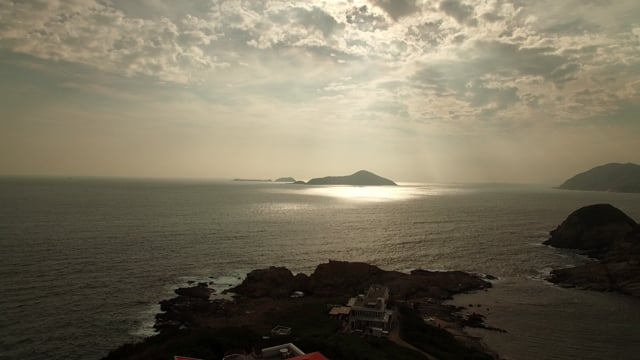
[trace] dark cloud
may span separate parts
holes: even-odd
[[[443,40],[446,34],[442,31],[441,26],[444,21],[440,20],[437,21],[425,22],[419,25],[414,25],[410,26],[407,30],[407,36],[414,38],[419,41],[423,43],[429,44],[431,46],[436,46],[440,44]]]
[[[98,2],[107,5],[111,5],[123,11],[126,16],[131,17],[145,19],[155,19],[165,17],[174,20],[190,15],[203,15],[210,11],[212,4],[210,0],[196,0],[180,2],[179,4],[172,0],[137,1],[123,0],[104,0]]]
[[[554,48],[523,48],[518,45],[494,41],[476,42],[474,49],[466,55],[471,58],[467,60],[435,64],[427,66],[415,73],[411,80],[415,86],[440,97],[452,96],[459,100],[467,103],[471,107],[480,110],[478,117],[493,116],[500,110],[508,108],[522,101],[527,106],[537,106],[540,98],[535,95],[529,94],[524,97],[520,96],[520,90],[514,85],[504,84],[510,79],[514,80],[526,75],[539,77],[543,81],[547,81],[559,87],[575,78],[581,70],[581,66],[570,58],[554,54]]]
[[[461,24],[473,21],[472,16],[474,11],[472,6],[463,3],[457,0],[445,0],[440,2],[439,9],[448,15],[452,17]]]
[[[573,64],[569,57],[554,54],[555,49],[551,48],[523,48],[515,44],[506,43],[495,41],[481,41],[476,43],[477,58],[468,64],[481,73],[499,74],[503,76],[526,75],[540,76],[549,81],[559,84],[565,82],[571,78],[580,68],[577,64]]]
[[[346,22],[355,26],[362,31],[368,31],[383,30],[388,28],[388,24],[384,16],[370,12],[367,6],[365,5],[360,7],[354,7],[346,11]]]
[[[293,15],[297,22],[307,27],[311,27],[321,31],[325,38],[329,36],[340,27],[337,21],[329,14],[317,7],[315,7],[310,10],[302,8],[296,8],[292,10]]]
[[[412,79],[418,87],[431,92],[440,97],[452,96],[461,101],[465,102],[474,108],[480,110],[479,117],[494,115],[497,111],[505,109],[517,103],[521,100],[516,87],[512,86],[496,86],[483,79],[484,74],[480,72],[476,72],[472,65],[468,63],[457,63],[455,64],[442,64],[425,68],[416,73]]]
[[[501,21],[505,19],[503,16],[498,15],[494,13],[485,13],[481,16],[485,21],[492,22],[496,22]]]
[[[591,33],[596,32],[600,30],[600,26],[596,24],[587,21],[581,18],[577,18],[568,20],[561,22],[552,24],[540,30],[543,32],[551,34],[564,34],[577,35],[587,33]]]
[[[418,0],[371,0],[372,4],[379,7],[385,11],[389,16],[395,20],[407,16],[413,15],[421,10],[418,4]]]

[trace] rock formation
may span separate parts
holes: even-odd
[[[553,270],[548,280],[564,286],[603,291],[615,291],[634,296],[640,297],[640,226],[632,219],[618,209],[608,204],[596,204],[579,209],[573,213],[556,229],[551,232],[551,238],[544,243],[556,247],[578,249],[600,260],[588,262],[582,265],[570,268]]]
[[[421,297],[428,297],[440,299],[446,299],[457,293],[488,288],[491,284],[473,275],[458,271],[437,272],[424,270],[414,270],[409,274],[393,271],[386,271],[369,264],[358,262],[331,261],[319,265],[310,277],[300,273],[294,277],[290,271],[283,267],[274,267],[252,271],[242,283],[228,291],[251,298],[267,297],[278,298],[287,297],[294,291],[300,291],[317,296],[352,296],[359,293],[364,293],[371,284],[380,284],[388,286],[395,299],[407,299]]]
[[[595,204],[578,209],[572,213],[554,230],[550,232],[550,238],[544,244],[560,248],[566,248],[582,250],[592,257],[601,258],[611,251],[616,244],[621,242],[629,232],[637,226],[636,222],[620,210],[609,204]]]

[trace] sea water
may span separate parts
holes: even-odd
[[[239,282],[249,270],[279,264],[298,272],[312,272],[316,265],[330,259],[368,262],[389,270],[407,271],[413,269],[460,270],[490,274],[499,278],[490,291],[458,297],[461,302],[483,302],[478,311],[486,313],[488,324],[506,329],[507,333],[472,331],[505,356],[514,359],[598,359],[602,358],[635,359],[640,350],[640,301],[625,296],[559,288],[542,280],[549,270],[586,261],[579,254],[540,245],[549,232],[576,208],[595,203],[610,203],[640,220],[640,194],[562,191],[540,186],[406,184],[396,187],[305,186],[288,184],[217,181],[176,181],[109,179],[40,178],[2,178],[0,182],[0,359],[97,359],[122,344],[150,335],[158,301],[172,296],[172,290],[191,281],[212,281],[219,291]]]

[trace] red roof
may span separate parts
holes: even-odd
[[[292,358],[289,359],[291,360],[329,360],[329,359],[319,352],[315,352],[313,353],[307,354],[299,356]]]

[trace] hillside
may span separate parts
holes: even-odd
[[[640,192],[640,165],[629,163],[624,164],[616,163],[611,163],[593,168],[585,172],[578,174],[567,180],[563,184],[559,186],[560,189],[575,190],[604,191],[619,192]]]

